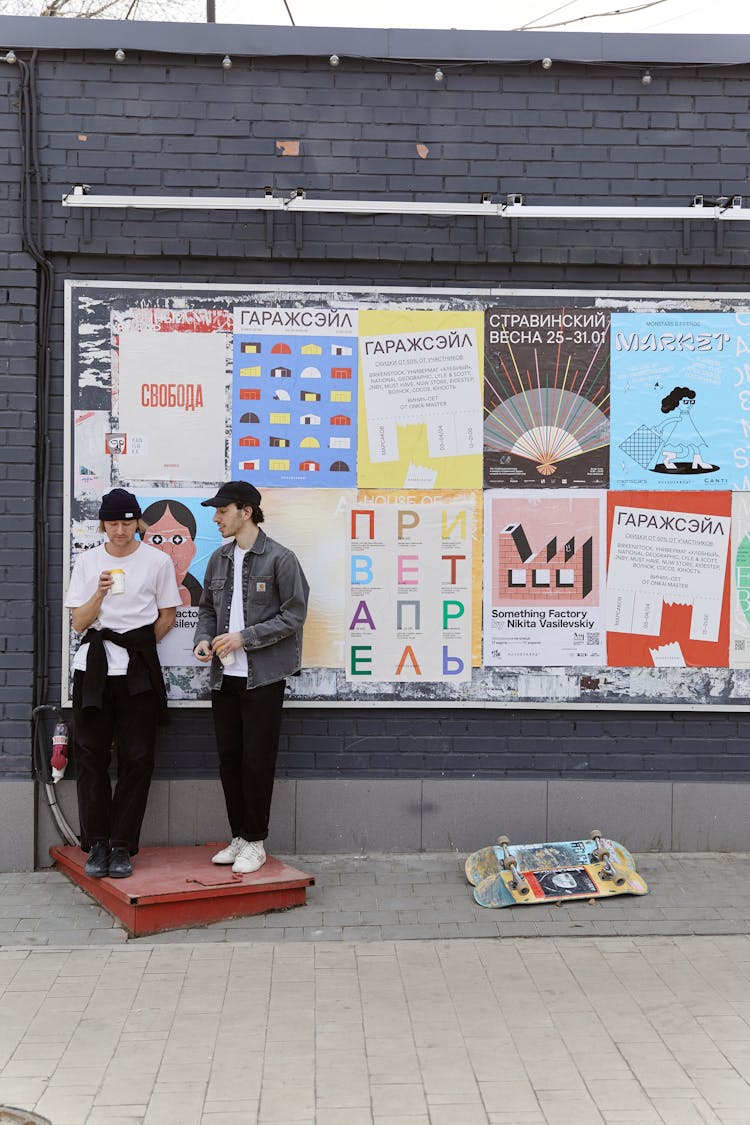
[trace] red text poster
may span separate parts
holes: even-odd
[[[731,521],[731,493],[697,493],[615,492],[608,495],[607,650],[609,666],[666,667],[727,667],[729,639],[729,545]]]

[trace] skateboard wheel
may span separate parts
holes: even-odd
[[[497,843],[501,846],[506,846],[510,844],[509,838],[505,835],[502,835],[497,838]]]
[[[592,828],[590,831],[590,837],[594,839],[598,837],[602,837],[603,834],[599,828]]]

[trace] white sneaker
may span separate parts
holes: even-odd
[[[247,846],[247,841],[240,837],[237,837],[232,839],[228,845],[213,856],[211,862],[220,865],[228,865],[234,863],[243,848]]]
[[[247,842],[243,841],[243,845],[238,854],[232,866],[232,872],[240,874],[247,874],[256,871],[266,862],[266,855],[263,842],[259,841]]]

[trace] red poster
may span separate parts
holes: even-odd
[[[728,667],[729,636],[729,543],[731,520],[731,492],[707,493],[614,492],[608,495],[607,653],[609,666],[672,667]]]

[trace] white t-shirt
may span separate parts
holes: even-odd
[[[99,575],[103,570],[122,569],[125,576],[125,592],[119,596],[108,592],[103,599],[98,618],[92,624],[92,628],[110,628],[120,633],[155,622],[160,609],[178,607],[182,604],[172,561],[166,554],[147,544],[139,543],[137,549],[127,557],[119,558],[108,553],[104,543],[79,555],[75,562],[64,604],[70,608],[77,608],[86,604],[97,589]],[[125,675],[130,656],[125,648],[105,641],[109,675]],[[77,670],[85,670],[89,644],[84,644],[77,650],[72,667]]]
[[[244,604],[243,598],[242,577],[243,564],[245,556],[248,552],[235,544],[234,553],[234,572],[233,587],[228,632],[241,632],[245,627]],[[248,670],[247,654],[244,647],[234,651],[235,662],[224,668],[225,675],[247,678]]]

